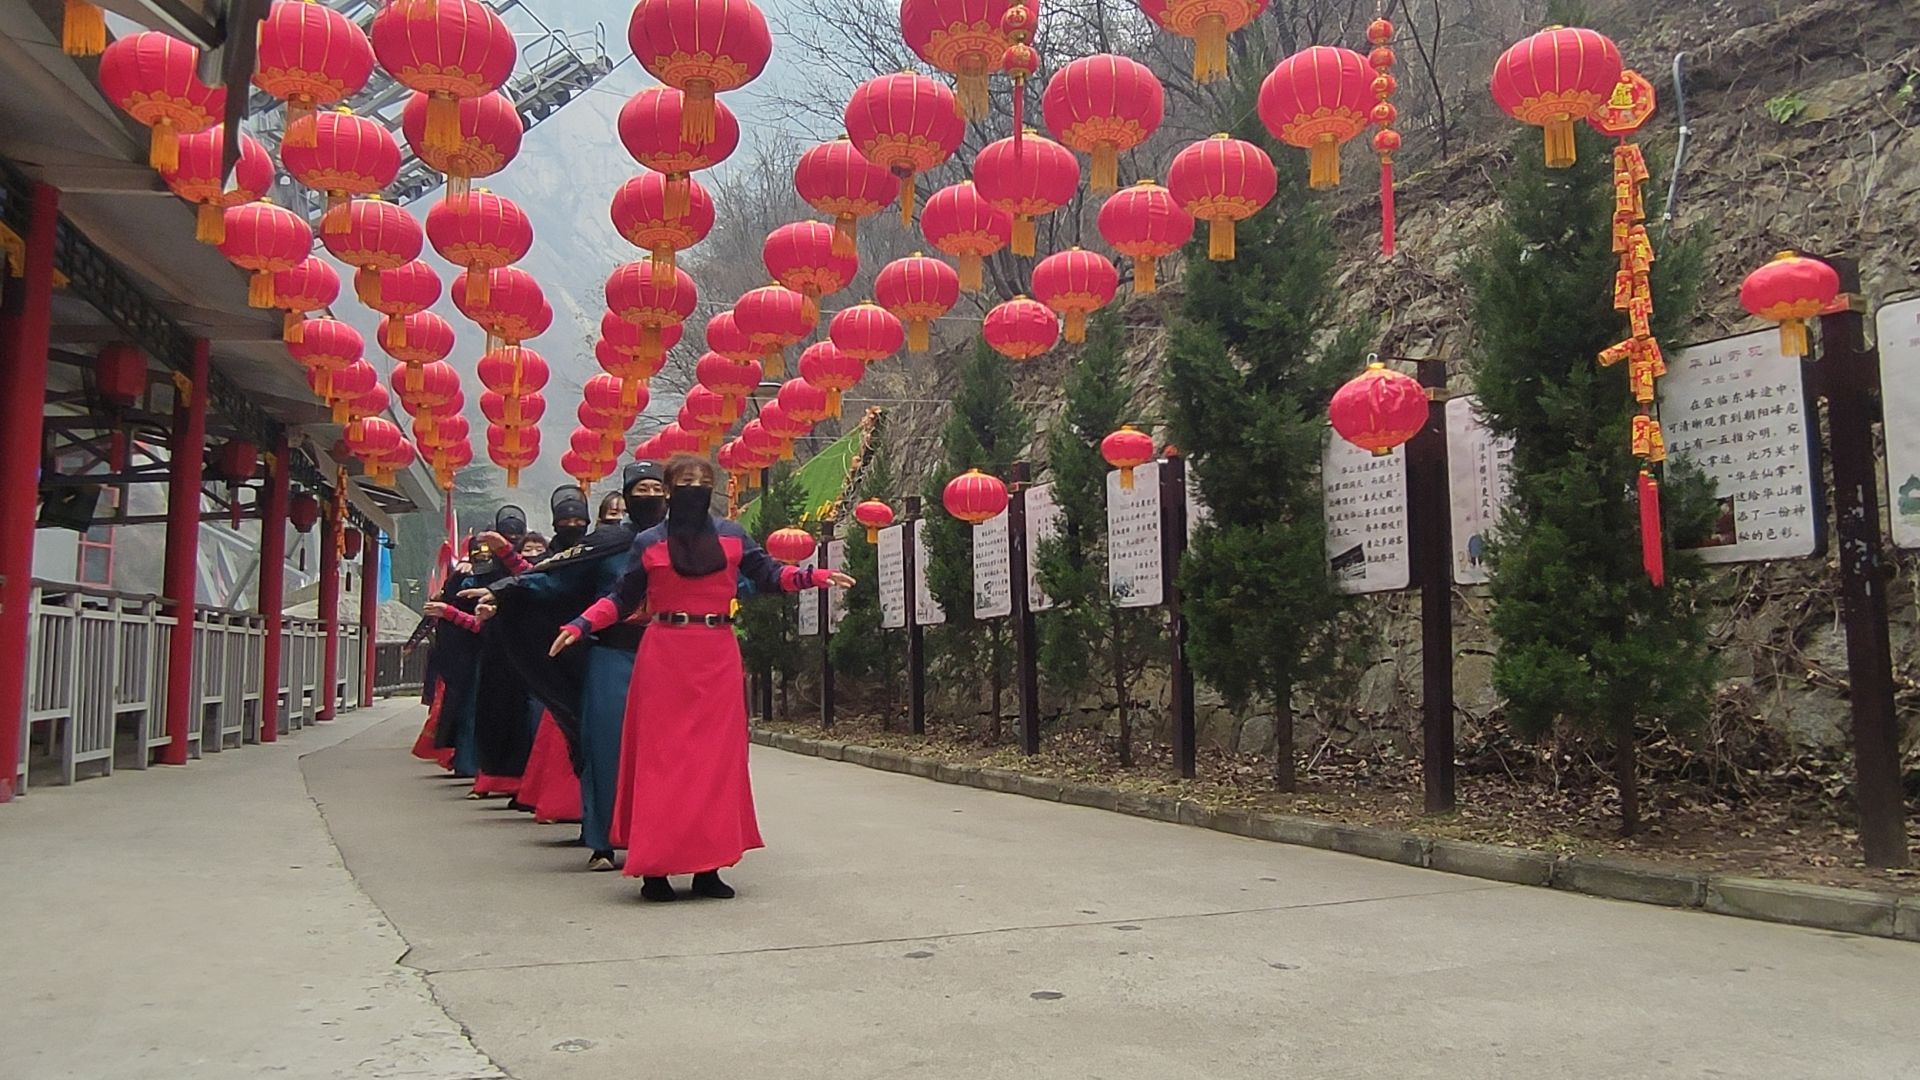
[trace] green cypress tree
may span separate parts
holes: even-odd
[[[1308,199],[1298,153],[1277,153],[1257,123],[1248,121],[1235,134],[1270,151],[1281,166],[1280,188],[1272,205],[1238,227],[1236,260],[1211,263],[1201,235],[1188,250],[1185,300],[1172,326],[1166,386],[1175,443],[1186,453],[1212,513],[1212,522],[1199,530],[1180,570],[1194,671],[1237,709],[1256,698],[1272,706],[1276,739],[1274,778],[1280,790],[1294,790],[1296,779],[1292,703],[1295,690],[1333,667],[1340,643],[1339,616],[1346,603],[1331,587],[1326,557],[1320,473],[1326,406],[1336,386],[1360,368],[1370,327],[1333,325],[1333,237],[1321,210]]]
[[[1036,552],[1040,581],[1056,606],[1039,615],[1040,661],[1054,687],[1067,695],[1086,691],[1101,670],[1089,660],[1101,656],[1116,703],[1117,752],[1122,766],[1132,766],[1132,719],[1129,704],[1129,677],[1142,666],[1149,645],[1160,638],[1157,611],[1121,608],[1110,602],[1106,566],[1106,483],[1109,467],[1098,449],[1102,439],[1124,423],[1137,420],[1130,405],[1134,387],[1126,369],[1119,315],[1110,307],[1091,319],[1087,343],[1069,373],[1064,386],[1064,409],[1048,434],[1049,477],[1061,516],[1059,533]]]
[[[1630,426],[1635,410],[1624,371],[1598,367],[1595,355],[1627,334],[1626,319],[1611,306],[1617,257],[1611,243],[1613,192],[1610,148],[1582,126],[1574,167],[1548,171],[1533,140],[1518,147],[1516,172],[1502,194],[1503,214],[1468,266],[1477,343],[1474,389],[1492,428],[1514,439],[1512,498],[1490,550],[1493,628],[1501,640],[1492,675],[1513,727],[1535,737],[1561,724],[1614,747],[1624,835],[1639,828],[1634,738],[1648,720],[1683,730],[1704,720],[1711,697],[1713,666],[1698,600],[1704,573],[1697,559],[1668,551],[1666,588],[1653,588],[1642,569]],[[1701,266],[1697,244],[1663,245],[1652,272],[1656,335],[1671,345],[1692,311]],[[1662,489],[1668,539],[1686,544],[1705,537],[1714,510],[1710,491],[1702,477],[1675,468]]]
[[[899,634],[882,629],[877,579],[878,572],[876,547],[867,541],[865,528],[853,522],[845,528],[846,571],[857,583],[847,591],[845,612],[841,625],[830,641],[829,653],[837,674],[880,684],[892,705],[899,685],[904,651]],[[873,456],[854,493],[853,502],[871,498],[897,505],[895,473],[887,456],[876,442],[870,451]],[[888,708],[889,722],[896,709]]]
[[[747,669],[768,679],[777,674],[783,691],[802,663],[804,651],[796,630],[796,598],[787,594],[751,597],[742,605],[738,624],[742,640],[743,661]],[[776,530],[798,525],[807,500],[791,463],[779,463],[771,470],[757,521],[757,538],[762,544]]]

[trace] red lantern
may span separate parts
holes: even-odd
[[[430,100],[428,94],[411,94],[402,112],[402,132],[416,157],[448,177],[448,199],[457,199],[469,193],[471,180],[496,174],[518,155],[526,125],[510,99],[500,93],[494,92],[458,100],[458,142],[451,149],[428,146],[425,136]]]
[[[516,397],[541,390],[549,379],[549,369],[543,357],[533,350],[520,346],[504,346],[488,352],[482,356],[477,365],[477,375],[485,388],[507,397]]]
[[[352,562],[360,557],[363,545],[363,533],[358,529],[349,528],[342,534],[342,548],[341,557],[348,562]],[[398,452],[398,443],[396,443],[392,452]],[[374,462],[368,462],[370,468]],[[383,456],[379,460],[385,460]]]
[[[511,200],[479,188],[462,197],[448,197],[432,207],[426,217],[425,234],[441,257],[467,271],[464,294],[468,303],[483,304],[489,303],[490,271],[510,266],[526,256],[535,238],[529,217]]]
[[[800,373],[805,384],[826,391],[826,417],[838,418],[842,415],[841,400],[843,392],[858,384],[866,370],[862,360],[843,351],[830,340],[816,343],[802,352],[799,364]]]
[[[329,252],[342,261],[362,271],[377,271],[394,269],[419,258],[424,246],[424,237],[419,223],[403,209],[376,196],[352,200],[327,212],[322,219],[321,237]],[[378,274],[356,274],[355,290],[361,301],[371,307],[380,303]]]
[[[694,428],[714,433],[716,437],[725,430],[733,418],[729,413],[727,399],[707,387],[696,385],[688,389],[684,400],[683,411],[687,419],[693,421]]]
[[[391,398],[386,388],[378,383],[376,373],[374,382],[365,391],[347,398],[344,403],[349,433],[369,418],[380,416],[390,408]]]
[[[511,397],[489,390],[482,393],[480,400],[482,414],[490,423],[505,427],[528,428],[538,424],[544,415],[545,401],[541,393],[530,391]]]
[[[875,281],[875,297],[880,305],[906,323],[909,351],[922,352],[929,348],[931,321],[945,315],[958,300],[960,281],[954,269],[943,262],[916,251],[912,256],[894,260],[881,270]]]
[[[1380,362],[1373,362],[1360,374],[1337,390],[1330,403],[1329,416],[1335,431],[1347,441],[1378,456],[1385,456],[1419,432],[1428,419],[1429,403],[1425,391],[1414,378],[1386,368]]]
[[[749,335],[739,326],[732,308],[717,314],[708,319],[704,332],[706,348],[737,362],[749,362],[758,367],[762,356],[761,349],[753,343]]]
[[[368,417],[347,432],[345,439],[349,451],[372,471],[377,473],[382,471],[379,464],[392,458],[404,442],[404,435],[396,425],[380,417]],[[359,530],[348,530],[347,537],[357,536]]]
[[[891,507],[885,502],[870,499],[861,502],[855,506],[853,514],[856,521],[867,529],[867,541],[870,545],[876,543],[879,530],[889,526],[893,523],[895,516]]]
[[[1396,57],[1390,45],[1395,32],[1393,24],[1384,18],[1377,18],[1368,24],[1367,37],[1373,47],[1366,60],[1375,73],[1369,87],[1376,101],[1369,113],[1370,121],[1379,127],[1371,141],[1380,164],[1380,188],[1382,231],[1381,253],[1388,258],[1394,254],[1396,237],[1396,221],[1394,175],[1392,156],[1401,146],[1401,135],[1390,126],[1397,120],[1397,110],[1388,99],[1397,91],[1397,81],[1391,73]],[[1648,84],[1649,100],[1652,88]]]
[[[283,327],[283,338],[289,342],[299,342],[304,332],[304,313],[328,308],[338,299],[340,284],[338,275],[329,263],[316,257],[307,257],[293,267],[272,274],[272,287],[275,305],[287,312]]]
[[[769,234],[763,245],[763,263],[777,282],[805,295],[812,304],[814,319],[818,319],[817,302],[821,297],[838,291],[851,282],[858,272],[858,261],[855,256],[835,254],[835,230],[831,225],[813,221],[800,221],[778,227]]]
[[[448,322],[433,312],[421,311],[404,317],[384,319],[375,337],[383,350],[408,369],[416,370],[421,366],[444,360],[456,345],[456,333]]]
[[[899,16],[903,38],[916,55],[931,66],[955,77],[958,107],[965,118],[978,121],[988,116],[988,78],[999,65],[1009,42],[1001,30],[1001,21],[1010,4],[1005,0],[901,0]]]
[[[242,132],[232,189],[225,188],[221,162],[224,145],[224,125],[216,125],[203,131],[181,136],[177,142],[177,168],[162,171],[162,177],[175,195],[197,205],[196,240],[217,245],[224,237],[224,210],[260,199],[265,196],[273,180],[272,162],[265,148],[253,137]]]
[[[613,420],[617,420],[621,431],[630,426],[635,415],[647,406],[645,389],[640,390],[638,403],[627,401],[622,381],[613,375],[602,374],[590,377],[584,385],[582,408],[590,408]]]
[[[1193,217],[1209,223],[1209,260],[1221,261],[1235,258],[1235,223],[1251,216],[1267,204],[1277,191],[1277,173],[1268,155],[1261,148],[1223,133],[1185,147],[1173,160],[1166,185],[1179,205]]]
[[[1098,213],[1097,224],[1102,236],[1116,251],[1134,260],[1134,290],[1138,293],[1152,293],[1156,287],[1156,260],[1180,249],[1191,238],[1195,220],[1176,201],[1169,190],[1150,180],[1143,180],[1108,197]]]
[[[322,380],[315,384],[316,393],[325,398],[332,398],[331,376],[362,360],[365,342],[359,332],[346,323],[330,318],[308,320],[301,340],[287,342],[288,351],[309,373],[310,379],[318,378]]]
[[[983,324],[983,335],[988,344],[997,351],[1015,361],[1025,361],[1049,351],[1059,338],[1059,325],[1053,311],[1043,304],[1023,296],[1017,296],[988,311]]]
[[[743,450],[759,461],[764,462],[760,467],[769,467],[773,461],[780,459],[784,451],[788,449],[783,438],[768,430],[761,420],[757,419],[744,424],[738,441]],[[770,403],[769,407],[777,407]]]
[[[1227,75],[1227,36],[1252,22],[1267,6],[1266,0],[1137,0],[1142,11],[1155,22],[1172,33],[1195,40],[1193,78],[1205,84]]]
[[[645,456],[650,457],[670,457],[676,454],[699,454],[703,452],[701,439],[696,435],[683,429],[677,424],[670,424],[655,435],[651,441],[655,452]]]
[[[469,425],[464,416],[455,413],[446,415],[432,414],[415,419],[415,434],[422,445],[436,450],[466,445],[469,437]]]
[[[484,292],[488,299],[479,303],[469,300],[473,293],[469,274],[463,272],[454,279],[452,295],[457,309],[492,336],[509,344],[516,344],[544,333],[551,323],[552,311],[537,280],[518,267],[508,266],[486,272],[489,283]]]
[[[1164,116],[1164,88],[1149,68],[1129,58],[1105,53],[1074,60],[1052,74],[1042,97],[1043,115],[1048,128],[1063,145],[1092,156],[1089,190],[1096,192],[1114,191],[1117,186],[1118,155],[1142,143],[1157,130]]]
[[[1134,485],[1134,469],[1153,460],[1154,450],[1152,438],[1129,425],[1124,426],[1104,437],[1100,445],[1101,455],[1110,465],[1120,470],[1120,487],[1130,491]]]
[[[458,372],[449,364],[438,360],[417,364],[407,364],[395,368],[390,376],[393,388],[403,407],[411,414],[418,415],[443,410],[462,392]]]
[[[713,102],[714,130],[709,138],[688,138],[683,120],[684,93],[670,87],[654,87],[637,92],[623,107],[618,118],[618,133],[629,154],[642,166],[666,176],[665,208],[669,216],[685,215],[689,208],[688,180],[691,172],[713,167],[728,158],[737,147],[740,133],[738,123],[729,109],[718,101]]]
[[[981,194],[971,179],[941,189],[928,199],[921,216],[921,231],[932,246],[956,259],[960,286],[968,291],[979,291],[983,282],[982,266],[984,258],[1008,246],[1014,235],[1014,217],[1006,210],[990,204]]]
[[[802,377],[789,380],[781,385],[775,399],[783,414],[810,425],[830,416],[830,401],[827,389]],[[831,343],[820,343],[831,349]]]
[[[1375,102],[1367,60],[1358,53],[1344,48],[1314,45],[1282,60],[1261,84],[1257,108],[1263,124],[1279,140],[1310,151],[1310,186],[1316,190],[1337,187],[1340,177],[1339,146],[1365,131]]]
[[[1067,251],[1055,253],[1040,261],[1032,273],[1032,289],[1036,298],[1065,319],[1065,339],[1069,342],[1085,342],[1087,316],[1112,301],[1118,287],[1118,274],[1111,261],[1105,256],[1075,247]]]
[[[350,197],[375,195],[393,182],[401,163],[398,145],[384,124],[357,115],[344,108],[316,113],[299,121],[302,132],[289,132],[282,148],[282,162],[289,174],[305,186],[324,193],[329,212],[345,203]],[[322,217],[322,233],[344,231],[350,223],[345,216],[329,214]]]
[[[511,74],[519,51],[509,29],[489,7],[474,0],[416,0],[410,3],[390,3],[380,10],[371,23],[371,43],[381,66],[399,83],[428,96],[421,146],[436,152],[453,153],[461,148],[460,99],[479,97],[500,89]]]
[[[138,122],[150,128],[149,165],[165,173],[178,168],[178,135],[202,131],[221,121],[225,111],[226,88],[206,85],[198,76],[199,49],[159,31],[146,30],[120,38],[108,45],[100,59],[98,77],[103,94]]]
[[[697,181],[689,179],[674,182],[684,187],[685,210],[675,211],[669,208],[669,179],[658,173],[648,172],[630,179],[616,192],[611,205],[611,218],[616,229],[625,240],[648,253],[663,283],[676,266],[676,254],[693,246],[706,237],[714,222],[714,207],[711,197]]]
[[[1780,324],[1782,355],[1801,357],[1808,355],[1809,343],[1805,321],[1831,309],[1840,294],[1840,282],[1836,271],[1824,261],[1783,250],[1771,261],[1751,273],[1743,280],[1739,294],[1743,308],[1757,317]]]
[[[613,462],[591,462],[570,449],[561,455],[560,464],[562,472],[570,477],[584,489],[589,489],[593,482],[610,474]]]
[[[696,378],[699,385],[720,396],[725,404],[724,420],[729,423],[738,416],[740,404],[757,389],[761,374],[760,365],[750,362],[742,363],[715,352],[707,352],[696,363]]]
[[[843,134],[839,139],[812,147],[801,156],[795,170],[795,187],[802,200],[818,211],[834,218],[834,255],[854,256],[857,251],[855,240],[858,220],[877,213],[898,196],[901,182],[887,169],[874,164],[857,151],[848,137]]]
[[[697,302],[697,290],[691,277],[677,268],[664,277],[650,259],[620,265],[606,281],[605,294],[609,310],[616,316],[640,328],[641,349],[649,354],[660,348],[662,328],[681,324],[693,311]]]
[[[363,359],[356,356],[350,363],[336,369],[310,365],[308,372],[309,386],[330,406],[332,422],[336,424],[349,424],[353,418],[350,409],[352,402],[378,387],[378,375],[374,368]]]
[[[124,342],[114,342],[103,346],[94,360],[94,390],[107,404],[120,408],[129,408],[138,403],[145,393],[147,382],[147,366],[146,357],[137,346]]]
[[[891,357],[905,345],[905,331],[899,318],[871,301],[865,301],[836,313],[829,324],[829,339],[840,351],[864,364],[869,364]]]
[[[758,77],[771,55],[772,41],[764,16],[750,0],[640,0],[633,9],[628,29],[628,41],[635,58],[654,77],[686,94],[682,115],[683,134],[692,141],[714,141],[718,126],[715,94],[735,89]]]
[[[440,299],[442,287],[438,274],[424,261],[416,260],[392,269],[359,273],[379,277],[378,285],[364,291],[373,292],[379,298],[368,306],[386,316],[379,333],[381,345],[404,348],[408,342],[406,318],[419,313],[424,313]]]
[[[218,245],[223,257],[252,273],[249,289],[249,304],[254,307],[275,307],[275,274],[301,265],[308,258],[312,243],[312,233],[305,219],[293,212],[262,200],[227,209],[224,213],[224,240]]]
[[[990,204],[1014,216],[1010,250],[1015,256],[1030,257],[1036,253],[1035,217],[1052,212],[1074,199],[1081,178],[1078,160],[1064,146],[1030,131],[1024,137],[1024,150],[1016,147],[1012,136],[987,145],[976,158],[974,172],[980,195]]]
[[[780,378],[784,373],[783,349],[804,339],[813,332],[817,321],[817,312],[802,294],[778,284],[773,284],[746,292],[734,305],[735,323],[761,351],[763,368],[769,378]]]
[[[619,380],[632,407],[638,410],[645,399],[645,381],[658,371],[662,363],[661,359],[638,358],[615,351],[605,339],[601,339],[595,346],[595,356],[603,371]]]
[[[538,459],[540,438],[538,429],[519,431],[490,426],[488,430],[488,449],[490,460],[506,471],[506,483],[509,488],[517,487],[519,473]]]
[[[1618,48],[1610,39],[1590,29],[1555,27],[1533,35],[1509,48],[1496,62],[1490,85],[1495,104],[1515,119],[1544,128],[1546,165],[1551,168],[1571,167],[1576,157],[1574,123],[1590,116],[1609,100],[1624,67]]]
[[[844,112],[845,128],[856,149],[872,164],[883,166],[903,182],[900,197],[903,224],[911,224],[916,174],[933,169],[947,160],[958,147],[966,129],[952,91],[928,78],[909,71],[870,79],[855,90]]]
[[[1007,489],[1003,482],[976,469],[969,469],[967,472],[949,481],[943,490],[942,501],[948,513],[958,519],[973,525],[979,525],[1005,511],[1009,501]]]
[[[345,100],[361,91],[374,68],[374,53],[365,32],[346,16],[325,5],[304,0],[278,0],[260,23],[253,83],[267,93],[286,102],[283,147],[296,145],[297,138],[311,138],[313,130],[299,126],[303,119],[312,115],[317,107]]]
[[[255,477],[258,473],[259,451],[255,444],[239,439],[230,439],[215,450],[212,472],[215,478],[231,486],[241,484]]]
[[[569,444],[572,451],[588,461],[596,462],[617,460],[626,450],[622,434],[577,427],[570,435]]]
[[[320,502],[313,493],[303,491],[294,495],[289,504],[289,521],[297,532],[303,535],[310,533],[320,517]]]
[[[789,527],[774,531],[767,538],[765,549],[773,558],[790,566],[815,558],[817,552],[817,544],[814,537],[802,529]]]

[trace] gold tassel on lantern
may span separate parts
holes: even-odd
[[[163,119],[156,122],[151,129],[150,138],[149,164],[153,168],[165,174],[178,170],[178,134],[171,121]]]
[[[1208,15],[1199,21],[1195,34],[1195,50],[1194,77],[1197,82],[1210,83],[1226,74],[1227,34],[1224,17],[1219,15]]]
[[[1117,189],[1118,149],[1115,144],[1104,140],[1097,143],[1092,150],[1089,189],[1094,192],[1110,192]]]
[[[304,314],[300,312],[288,311],[285,316],[283,322],[283,340],[292,343],[298,343],[304,341]]]
[[[984,72],[969,70],[956,75],[956,103],[963,119],[976,121],[985,119],[988,115],[989,101],[988,76]]]
[[[102,9],[86,0],[65,0],[62,31],[62,51],[69,56],[94,56],[104,52],[106,45],[106,26]]]
[[[1210,261],[1231,261],[1236,257],[1235,222],[1231,219],[1210,219],[1209,224],[1209,241],[1208,256]]]
[[[1033,257],[1036,253],[1037,228],[1032,217],[1025,215],[1016,215],[1013,222],[1010,252],[1017,257]]]
[[[783,350],[776,348],[767,353],[762,359],[762,366],[765,379],[780,380],[785,379],[784,354]]]
[[[677,221],[687,213],[690,207],[690,180],[685,174],[670,174],[666,180],[663,198],[663,210],[669,218]]]
[[[484,305],[490,300],[490,271],[485,268],[477,266],[468,266],[466,273],[465,295],[468,305]]]
[[[1545,163],[1548,168],[1569,168],[1576,162],[1576,149],[1573,120],[1569,118],[1553,118],[1544,125]]]
[[[832,252],[836,256],[844,257],[855,256],[857,252],[857,217],[852,214],[843,213],[836,216]]]
[[[957,259],[957,274],[961,288],[969,292],[979,292],[983,285],[983,258],[977,254],[961,254]]]
[[[517,488],[519,469],[517,466],[511,466],[506,469],[506,483],[508,488]]]
[[[652,284],[656,286],[665,286],[674,282],[675,278],[676,262],[675,252],[672,247],[654,248],[650,254],[652,270],[651,275]]]
[[[640,327],[639,333],[639,346],[643,354],[650,356],[660,351],[662,347],[660,327],[650,324]]]
[[[1122,490],[1132,490],[1134,486],[1134,468],[1131,466],[1124,466],[1119,469],[1119,483]]]
[[[287,100],[283,146],[312,147],[317,143],[316,124],[312,119],[317,107],[312,99],[303,95],[297,95]]]
[[[202,203],[197,207],[195,240],[204,243],[217,245],[225,240],[224,220],[224,209],[213,203]]]
[[[406,324],[404,319],[390,315],[385,320],[388,342],[394,348],[403,348],[407,345]]]
[[[1150,294],[1156,292],[1157,280],[1157,260],[1151,257],[1134,259],[1134,293],[1139,294]]]
[[[381,273],[378,269],[363,268],[356,271],[354,277],[354,286],[356,295],[362,303],[370,307],[375,307],[381,303]]]
[[[715,134],[715,109],[714,88],[710,79],[689,79],[684,89],[682,112],[682,138],[687,141],[704,144],[713,141]]]
[[[321,221],[323,233],[331,235],[343,235],[350,231],[351,225],[349,198],[345,192],[328,192],[326,196],[326,208],[323,212]]]
[[[445,154],[457,151],[462,145],[459,118],[459,100],[443,92],[429,93],[424,139],[425,149]],[[414,0],[419,4],[425,0]]]
[[[456,164],[454,169],[447,174],[448,199],[464,201],[471,192],[471,178],[464,164]]]
[[[336,424],[345,424],[349,421],[348,402],[344,399],[336,398],[330,401],[332,421]]]
[[[1323,135],[1310,147],[1310,189],[1325,190],[1337,187],[1340,181],[1340,167],[1339,144],[1329,135]]]
[[[915,208],[916,194],[916,176],[910,172],[903,176],[899,197],[901,214],[901,222],[903,226],[911,227],[913,223],[913,212]]]
[[[249,305],[256,308],[270,308],[275,306],[275,294],[274,273],[270,271],[257,271],[252,274],[249,285]]]
[[[1086,341],[1087,321],[1087,312],[1076,309],[1066,312],[1064,334],[1065,340],[1070,343],[1078,343]]]
[[[928,320],[921,318],[913,318],[908,321],[908,348],[910,352],[919,353],[927,351],[930,346],[930,326]]]

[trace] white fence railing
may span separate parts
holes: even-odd
[[[37,581],[30,595],[27,695],[17,760],[24,792],[33,738],[44,740],[63,783],[73,783],[83,769],[110,774],[116,765],[146,768],[155,749],[168,744],[165,701],[174,618],[164,614],[160,598]],[[311,724],[327,702],[327,688],[321,687],[325,625],[318,620],[284,619],[280,684],[269,698],[261,686],[265,620],[256,613],[201,607],[194,610],[189,755],[196,756],[259,740],[265,723],[284,733]],[[331,690],[336,712],[357,707],[365,675],[359,625],[340,626],[337,682]]]

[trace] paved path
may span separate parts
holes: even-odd
[[[418,715],[377,728],[303,761],[309,785],[355,878],[413,946],[407,957],[481,1049],[519,1080],[706,1077],[1088,1080],[1367,1077],[1419,1078],[1920,1077],[1920,951],[1916,946],[1513,887],[964,788],[756,748],[755,777],[769,846],[732,874],[740,899],[644,905],[632,880],[586,873],[567,826],[538,826],[494,803],[477,805],[405,755]]]

